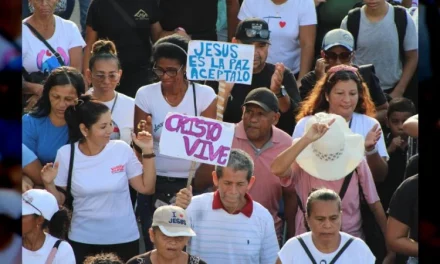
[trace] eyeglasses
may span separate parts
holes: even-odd
[[[42,217],[43,215],[43,213],[30,202],[23,197],[22,198],[23,201],[31,206],[39,212]]]
[[[109,81],[113,83],[119,81],[119,79],[120,75],[117,73],[112,73],[107,76],[108,75],[102,74],[93,74],[92,72],[92,77],[100,82],[104,82],[108,77]]]
[[[153,67],[153,71],[158,77],[162,77],[165,74],[169,76],[169,77],[173,77],[177,76],[177,73],[180,72],[183,67],[183,65],[181,65],[179,69],[169,69],[165,70],[160,68]]]
[[[256,36],[259,35],[259,37],[266,39],[268,39],[270,34],[270,31],[266,29],[256,30],[258,29],[245,29],[246,35],[247,37],[251,38]]]
[[[353,52],[343,52],[338,54],[334,52],[326,51],[324,53],[326,58],[329,60],[337,61],[338,57],[341,62],[346,62],[350,60],[352,53]]]

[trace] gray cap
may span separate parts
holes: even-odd
[[[352,35],[349,31],[342,29],[335,29],[330,31],[324,36],[322,44],[322,49],[325,51],[335,46],[342,46],[346,48],[351,52],[353,51],[354,47],[354,39]]]

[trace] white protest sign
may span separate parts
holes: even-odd
[[[170,112],[166,116],[162,130],[159,148],[160,154],[164,155],[213,165],[226,166],[229,158],[234,132],[235,125],[231,123],[227,123],[208,118],[191,116]]]
[[[249,45],[211,41],[204,41],[196,40],[189,42],[188,50],[187,71],[187,78],[191,80],[204,80],[223,81],[233,83],[251,84],[253,71],[254,47],[253,45]]]

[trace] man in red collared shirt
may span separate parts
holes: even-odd
[[[242,121],[237,124],[235,131],[232,147],[243,150],[249,154],[253,160],[255,168],[255,182],[250,188],[249,193],[254,200],[262,204],[271,214],[274,220],[278,238],[281,242],[283,221],[278,215],[280,208],[280,201],[283,200],[285,218],[287,222],[287,228],[288,232],[287,239],[294,236],[295,230],[295,217],[297,208],[297,204],[294,185],[291,176],[285,179],[281,179],[271,173],[270,167],[274,159],[282,152],[292,145],[292,140],[289,135],[275,126],[280,118],[278,101],[274,93],[270,90],[266,88],[257,88],[249,93],[244,101],[243,108]]]
[[[253,175],[254,169],[252,158],[243,150],[232,149],[228,162],[227,167],[217,167],[212,173],[213,181],[218,190],[214,192],[206,193],[192,197],[191,190],[185,188],[179,191],[176,196],[176,206],[186,209],[192,228],[198,235],[190,239],[187,249],[188,254],[199,256],[209,264],[238,263],[275,263],[279,247],[274,227],[273,219],[268,210],[252,199],[248,192],[256,179]]]

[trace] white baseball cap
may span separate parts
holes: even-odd
[[[333,47],[338,46],[342,46],[346,48],[351,52],[353,51],[354,47],[354,38],[352,34],[348,31],[343,29],[335,29],[326,33],[323,39],[322,46],[322,50],[326,51]]]
[[[52,217],[59,209],[58,203],[54,195],[45,190],[41,189],[31,189],[22,194],[22,215],[29,215],[33,214],[42,215],[46,220],[50,221]]]
[[[165,235],[169,237],[186,236],[196,236],[195,232],[191,229],[188,217],[185,210],[180,207],[168,205],[166,206],[162,206],[156,209],[153,216],[153,220],[152,227],[158,227]]]

